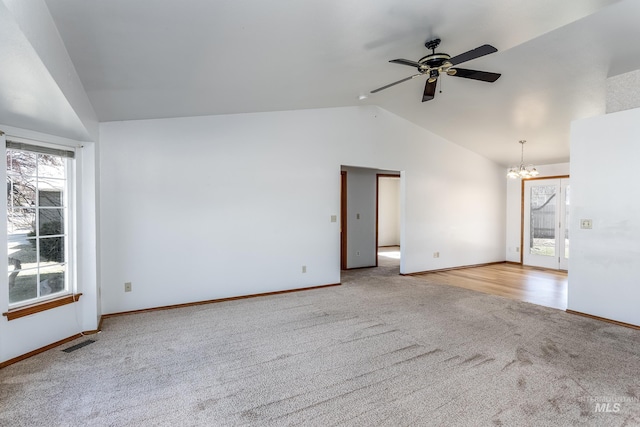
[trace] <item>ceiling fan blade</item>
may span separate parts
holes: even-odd
[[[422,102],[428,101],[434,99],[436,90],[437,80],[436,80],[432,82],[427,81],[424,91],[423,95]]]
[[[393,59],[395,60],[391,60],[388,62],[404,65],[415,67],[417,68],[421,65],[417,62],[405,59]]]
[[[497,49],[490,45],[486,44],[479,47],[456,56],[450,58],[448,62],[455,65],[481,57],[492,53],[497,52]]]
[[[412,79],[422,75],[423,74],[419,73],[400,80],[389,84],[371,91],[370,93],[376,93],[383,90],[398,84]]]
[[[495,82],[501,75],[501,74],[489,72],[467,69],[459,68],[455,68],[456,72],[453,76],[483,81],[488,82]]]

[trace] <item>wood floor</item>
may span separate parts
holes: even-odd
[[[423,274],[444,284],[456,286],[505,297],[563,310],[567,309],[567,273],[562,271],[550,270],[513,264],[502,263],[492,265]]]
[[[418,276],[428,277],[439,283],[455,286],[514,299],[563,310],[567,309],[567,272],[524,266],[517,264],[502,263],[485,266],[422,274]],[[399,265],[400,252],[398,247],[390,247],[388,248],[379,248],[379,266]]]

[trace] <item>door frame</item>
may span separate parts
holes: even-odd
[[[341,197],[340,208],[340,270],[347,270],[347,171],[341,171],[341,192],[340,199]]]
[[[520,221],[521,219],[520,248],[520,264],[524,265],[523,261],[524,253],[524,232],[525,210],[525,181],[529,181],[551,179],[570,179],[570,175],[557,175],[553,176],[548,176],[531,178],[521,179],[521,214]]]
[[[348,184],[348,171],[341,170],[340,205],[340,270],[351,270],[347,267],[348,255]],[[389,171],[392,173],[376,173],[375,194],[375,209],[374,213],[375,217],[375,250],[376,254],[375,259],[375,264],[369,267],[378,267],[378,259],[377,255],[379,234],[379,222],[378,224],[379,209],[378,205],[379,201],[379,178],[398,178],[402,183],[402,171],[395,172]],[[401,208],[402,210],[402,200],[400,200]],[[364,169],[371,169],[369,168],[361,168]]]

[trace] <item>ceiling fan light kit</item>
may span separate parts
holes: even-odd
[[[395,59],[388,62],[415,67],[419,73],[370,91],[373,94],[398,84],[424,75],[429,76],[424,91],[422,102],[430,100],[434,98],[438,79],[441,74],[494,83],[502,74],[468,69],[456,68],[457,65],[498,51],[496,48],[487,44],[453,57],[445,53],[436,53],[435,50],[439,45],[441,41],[439,38],[425,42],[425,47],[433,52],[417,61],[418,62],[405,59]]]
[[[507,177],[513,179],[524,179],[536,177],[540,174],[535,167],[531,164],[524,166],[524,145],[526,142],[526,140],[520,140],[519,142],[521,145],[521,163],[517,166],[511,166],[507,174]]]

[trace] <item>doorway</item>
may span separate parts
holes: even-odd
[[[395,267],[399,268],[401,255],[400,246],[400,176],[396,174],[386,174],[378,173],[376,176],[376,237],[377,259],[376,266]]]
[[[394,245],[398,254],[396,262],[399,263],[400,226],[401,222],[400,207],[402,202],[400,192],[401,172],[341,165],[340,206],[340,265],[342,270],[374,267],[378,267],[378,243],[381,231],[383,232],[382,238],[386,239],[384,234],[386,230],[380,230],[378,216],[389,217],[385,204],[382,213],[379,198],[383,198],[386,204],[391,203],[395,205],[393,216],[397,224],[398,231],[392,242],[382,243],[386,246]],[[390,203],[385,189],[381,193],[379,180],[389,178],[395,181],[395,195]]]
[[[523,196],[522,261],[523,265],[534,266],[559,270],[568,270],[569,254],[569,237],[568,230],[570,210],[570,186],[568,177],[532,179],[522,181]]]

